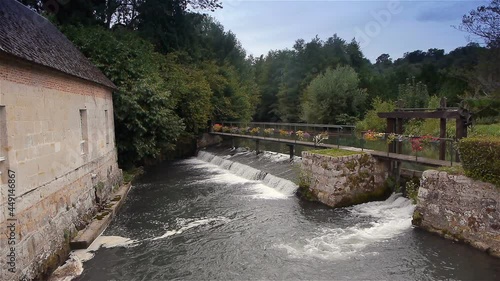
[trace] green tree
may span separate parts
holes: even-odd
[[[378,132],[386,132],[387,123],[386,119],[378,117],[377,113],[382,112],[390,112],[394,111],[395,107],[394,103],[391,101],[383,101],[380,97],[376,97],[372,102],[372,109],[368,110],[363,120],[356,123],[356,130],[362,132],[360,131],[365,131],[370,130]]]
[[[303,119],[310,123],[328,123],[333,124],[337,123],[340,115],[345,113],[349,116],[359,116],[359,111],[366,99],[367,95],[366,90],[358,88],[359,80],[358,76],[352,67],[346,66],[340,66],[335,69],[327,69],[324,74],[320,74],[310,83],[305,92],[303,107]]]
[[[80,48],[82,52],[114,82],[118,89],[113,96],[116,139],[120,165],[128,166],[149,159],[159,159],[166,153],[173,151],[177,138],[185,128],[180,117],[176,115],[174,101],[161,74],[161,62],[165,59],[162,55],[155,53],[152,44],[138,37],[135,33],[122,29],[118,29],[113,32],[97,27],[86,27],[82,28],[66,27],[64,32]]]
[[[414,78],[410,79],[407,79],[407,83],[399,85],[399,97],[404,103],[406,108],[422,108],[426,107],[429,100],[429,95],[427,91],[427,86],[421,82],[415,82]]]

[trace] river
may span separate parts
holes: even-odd
[[[148,170],[140,182],[134,185],[123,208],[105,232],[91,247],[95,252],[84,251],[74,252],[72,260],[84,260],[82,274],[75,280],[222,280],[483,280],[500,280],[500,261],[468,246],[453,242],[413,228],[410,223],[414,206],[406,199],[395,193],[385,201],[368,203],[334,210],[318,204],[301,201],[293,193],[295,186],[290,180],[298,173],[288,158],[278,154],[266,153],[258,157],[251,153],[239,153],[235,156],[228,155],[228,151],[219,151],[203,152],[196,158],[166,163]]]

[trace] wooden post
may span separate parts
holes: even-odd
[[[439,159],[441,160],[445,160],[446,150],[446,141],[441,139],[440,142],[439,155]],[[440,121],[440,133],[439,137],[442,138],[446,138],[446,121],[448,121],[444,118],[441,118]]]
[[[396,134],[401,135],[403,134],[403,119],[396,119]],[[392,143],[396,152],[397,153],[402,154],[402,142],[396,141],[395,141]]]
[[[395,131],[395,127],[396,119],[392,118],[388,118],[387,120],[387,124],[386,133],[394,133]],[[391,152],[395,152],[395,147],[392,143],[388,145],[388,151]]]
[[[293,159],[294,155],[294,147],[296,147],[292,144],[287,144],[288,147],[289,145],[289,149],[290,159]]]
[[[260,147],[260,140],[258,139],[256,139],[256,154],[258,155],[260,152],[259,145]]]

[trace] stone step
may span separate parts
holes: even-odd
[[[103,210],[96,215],[91,223],[84,229],[78,232],[77,236],[70,242],[70,246],[71,250],[84,249],[88,248],[97,237],[105,230],[112,220],[113,217],[115,216],[119,209],[123,204],[131,188],[131,183],[128,183],[121,186],[117,192],[112,196],[108,206]]]

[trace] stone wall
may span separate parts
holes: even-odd
[[[17,60],[0,57],[0,169],[1,173],[0,198],[0,256],[4,257],[0,266],[2,280],[17,280],[24,276],[29,280],[38,276],[49,268],[57,266],[58,262],[66,259],[68,241],[78,228],[82,228],[96,209],[97,201],[103,201],[121,181],[121,171],[118,167],[114,136],[113,109],[111,90],[99,85],[45,68],[31,65]],[[15,246],[16,268],[14,273],[9,271],[9,266],[4,262],[7,255],[12,252],[10,246]],[[15,245],[10,244],[7,238],[10,233],[6,226],[12,222],[11,218],[15,220]],[[15,172],[15,189],[11,194],[8,190],[9,170]],[[9,199],[12,195],[15,200],[15,210],[11,214],[9,210]]]
[[[302,182],[306,177],[309,185],[307,192],[314,199],[327,205],[333,207],[341,207],[368,202],[386,197],[390,193],[390,189],[385,183],[388,174],[385,165],[368,154],[359,154],[347,156],[337,157],[315,154],[306,151],[302,153]]]
[[[461,175],[451,175],[445,172],[440,172],[433,170],[428,170],[423,173],[419,190],[417,205],[412,223],[417,226],[440,235],[446,238],[468,243],[479,249],[487,251],[493,255],[500,257],[500,189],[491,184],[477,181]]]
[[[203,133],[201,137],[197,140],[197,148],[203,148],[218,144],[220,144],[223,140],[221,136],[216,135],[212,135],[208,133]]]

